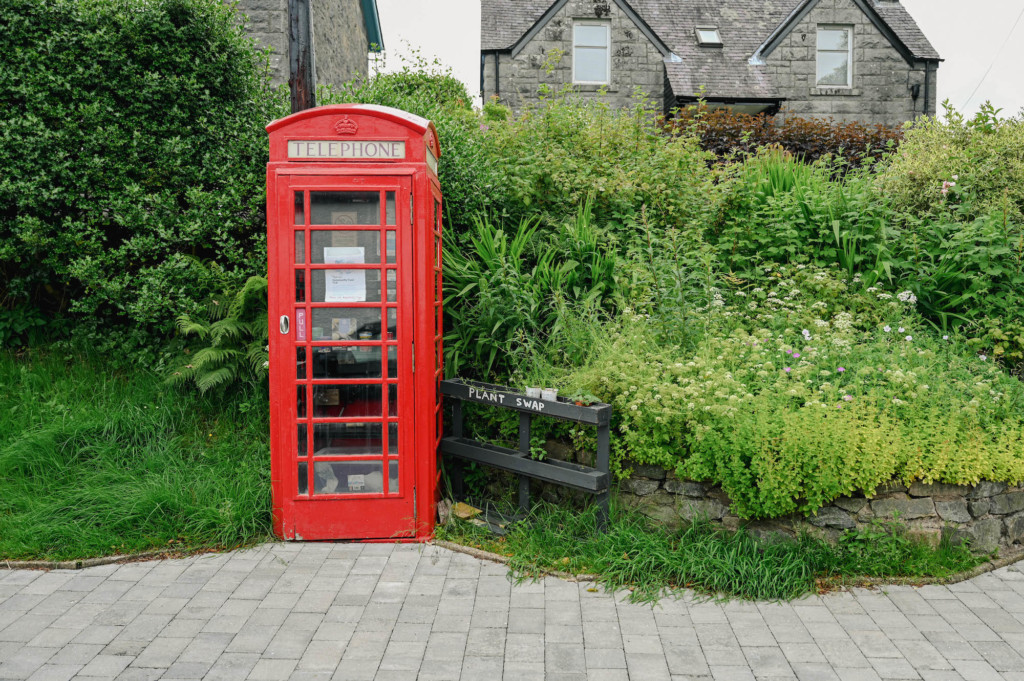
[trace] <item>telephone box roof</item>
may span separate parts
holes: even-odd
[[[435,154],[440,158],[440,151],[436,128],[432,121],[399,109],[371,104],[342,104],[322,106],[304,110],[273,121],[266,126],[268,133],[272,133],[297,122],[323,116],[344,114],[368,116],[393,122],[403,126],[423,136],[432,136],[436,145]]]

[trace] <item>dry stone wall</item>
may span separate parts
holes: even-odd
[[[708,483],[679,480],[673,474],[655,466],[633,465],[634,475],[620,484],[620,500],[666,526],[678,527],[699,517],[705,517],[730,529],[745,527],[753,534],[769,539],[791,537],[803,529],[835,541],[842,531],[866,527],[874,520],[898,520],[913,534],[936,542],[946,533],[956,542],[968,540],[974,552],[987,553],[997,549],[1024,550],[1024,487],[984,481],[974,486],[914,483],[908,487],[895,482],[880,490],[871,499],[861,496],[842,497],[822,508],[811,518],[795,515],[776,519],[747,522],[732,513],[730,500],[720,487]]]

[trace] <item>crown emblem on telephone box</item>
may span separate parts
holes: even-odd
[[[356,122],[352,120],[347,116],[344,116],[335,123],[334,128],[335,132],[340,135],[349,135],[356,134],[358,130],[358,126]]]

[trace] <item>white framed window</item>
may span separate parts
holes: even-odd
[[[817,59],[816,84],[820,87],[852,87],[853,63],[853,26],[818,26],[817,33]]]
[[[609,22],[585,21],[576,21],[573,27],[573,82],[580,84],[608,84],[610,80],[610,26]]]

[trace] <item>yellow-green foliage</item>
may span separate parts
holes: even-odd
[[[924,119],[908,128],[903,142],[896,153],[882,165],[881,186],[885,194],[891,196],[895,207],[910,214],[935,213],[951,202],[969,202],[968,218],[996,211],[1005,211],[1009,219],[1018,223],[1024,220],[1024,116],[1000,119],[990,107],[971,120],[948,108],[943,119]],[[943,182],[955,182],[957,191],[943,194]]]
[[[614,405],[617,425],[616,466],[621,475],[628,461],[655,464],[676,471],[682,478],[719,482],[734,502],[737,512],[746,517],[773,517],[796,511],[810,513],[837,497],[859,491],[870,494],[889,479],[970,484],[981,480],[1024,481],[1024,385],[995,368],[989,359],[967,352],[957,339],[935,337],[913,310],[911,297],[870,287],[852,295],[836,273],[798,266],[771,270],[772,286],[714,292],[711,304],[701,312],[709,331],[693,350],[662,346],[644,317],[626,317],[587,366],[572,377],[573,388],[591,392]]]
[[[497,208],[512,214],[542,215],[556,222],[574,213],[581,202],[593,196],[595,214],[617,222],[639,213],[643,205],[654,222],[665,227],[682,227],[701,217],[708,208],[707,196],[713,179],[705,161],[711,156],[701,150],[696,135],[665,136],[653,112],[639,101],[633,109],[616,110],[601,102],[584,102],[565,92],[513,119],[489,121],[482,150],[497,174],[495,191],[506,194]]]

